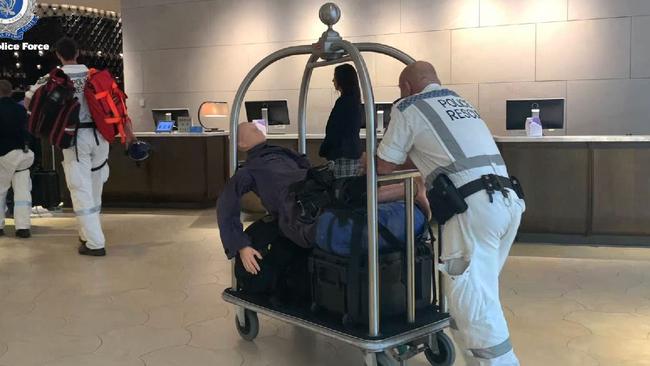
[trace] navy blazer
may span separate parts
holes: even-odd
[[[341,95],[337,100],[332,110],[327,123],[325,138],[321,145],[319,152],[320,156],[332,161],[340,158],[355,159],[360,159],[362,152],[362,147],[361,140],[359,135],[362,121],[362,114],[361,105],[356,97],[349,95]]]

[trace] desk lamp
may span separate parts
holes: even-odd
[[[227,118],[229,113],[228,104],[225,102],[205,101],[200,105],[198,113],[198,119],[199,123],[205,131],[223,131],[218,128],[210,128],[205,126],[202,119],[211,118]]]

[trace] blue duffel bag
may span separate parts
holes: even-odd
[[[349,256],[352,243],[361,242],[362,249],[367,250],[367,222],[366,207],[355,209],[327,209],[318,217],[316,237],[316,246],[324,251],[341,256]],[[387,252],[400,248],[396,247],[406,242],[406,227],[405,204],[402,200],[397,202],[382,203],[378,205],[378,223],[380,227],[380,233],[378,242],[380,252]],[[416,237],[425,233],[427,224],[425,216],[416,206],[414,218],[415,232]]]

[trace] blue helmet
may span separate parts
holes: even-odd
[[[133,160],[137,162],[143,161],[147,159],[150,155],[151,145],[144,141],[136,140],[129,146],[127,152],[129,157]]]

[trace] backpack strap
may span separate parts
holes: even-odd
[[[359,320],[354,318],[362,313],[360,298],[363,294],[360,290],[360,272],[359,270],[361,266],[360,261],[362,256],[361,249],[361,245],[364,225],[356,221],[354,217],[359,218],[357,215],[350,215],[353,224],[352,229],[350,255],[347,267],[347,276],[348,290],[346,295],[348,308],[347,309],[348,317],[352,317],[353,322]]]

